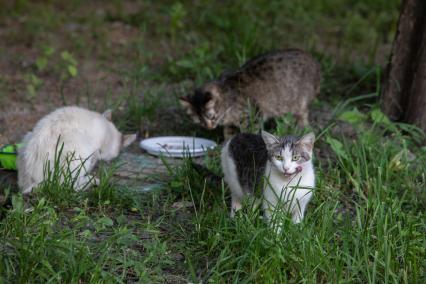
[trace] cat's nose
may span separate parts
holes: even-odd
[[[287,172],[291,169],[289,167],[285,167],[284,165],[283,170],[284,168],[284,172]]]

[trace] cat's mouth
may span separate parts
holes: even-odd
[[[210,121],[206,121],[205,124],[206,128],[210,130],[211,130],[216,128],[216,124],[214,122]]]
[[[296,167],[295,171],[291,173],[286,171],[283,172],[284,176],[285,176],[289,177],[301,172],[302,171],[302,167],[301,166],[297,166],[299,167]]]

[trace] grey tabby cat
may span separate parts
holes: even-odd
[[[243,133],[237,135],[227,142],[222,150],[221,162],[225,180],[231,191],[232,200],[231,211],[231,217],[242,207],[242,199],[247,195],[253,195],[256,189],[261,189],[263,197],[263,205],[264,215],[267,221],[271,220],[274,211],[278,208],[290,212],[294,223],[299,223],[303,219],[306,207],[312,196],[312,189],[315,184],[315,175],[312,160],[312,154],[315,136],[312,132],[301,137],[287,136],[279,138],[263,130],[261,135]]]
[[[213,129],[220,125],[224,126],[225,138],[230,138],[233,132],[233,128],[240,128],[247,125],[249,114],[249,105],[255,108],[264,120],[281,116],[289,112],[294,114],[299,124],[303,126],[308,124],[308,106],[319,92],[320,86],[320,67],[317,61],[310,55],[303,51],[295,49],[270,52],[259,56],[247,62],[241,67],[235,71],[222,74],[219,79],[210,82],[195,90],[193,95],[180,98],[180,102],[195,123],[199,123],[209,129]]]

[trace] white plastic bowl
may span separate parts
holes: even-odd
[[[157,137],[145,139],[140,142],[140,147],[145,150],[149,153],[153,155],[158,156],[162,155],[172,157],[184,157],[189,155],[193,157],[197,157],[205,155],[209,149],[216,147],[217,145],[214,141],[206,139],[194,137],[178,136],[165,136],[163,137]]]

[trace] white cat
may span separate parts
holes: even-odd
[[[261,188],[263,196],[263,203],[264,215],[267,221],[271,221],[273,214],[278,208],[291,213],[293,223],[298,223],[302,221],[307,206],[312,196],[312,190],[315,185],[315,175],[312,160],[312,153],[315,135],[310,133],[300,138],[289,136],[279,138],[263,130],[261,135],[249,134],[240,134],[231,139],[222,150],[221,159],[225,179],[231,190],[232,201],[231,216],[234,216],[236,210],[240,210],[242,201],[245,195],[253,195],[256,189]]]
[[[131,144],[136,138],[136,134],[128,135],[123,135],[119,132],[111,121],[111,111],[109,110],[102,114],[78,107],[74,106],[71,106],[58,109],[47,115],[37,122],[33,130],[26,135],[23,142],[23,147],[19,149],[17,162],[18,174],[18,184],[21,190],[25,194],[29,194],[38,185],[44,180],[44,168],[48,161],[52,171],[55,160],[55,152],[63,146],[62,153],[60,160],[62,166],[66,164],[66,160],[72,158],[69,164],[70,170],[76,180],[76,185],[75,190],[81,190],[89,186],[91,181],[95,183],[98,181],[89,174],[99,159],[108,161],[117,157],[121,149]]]

